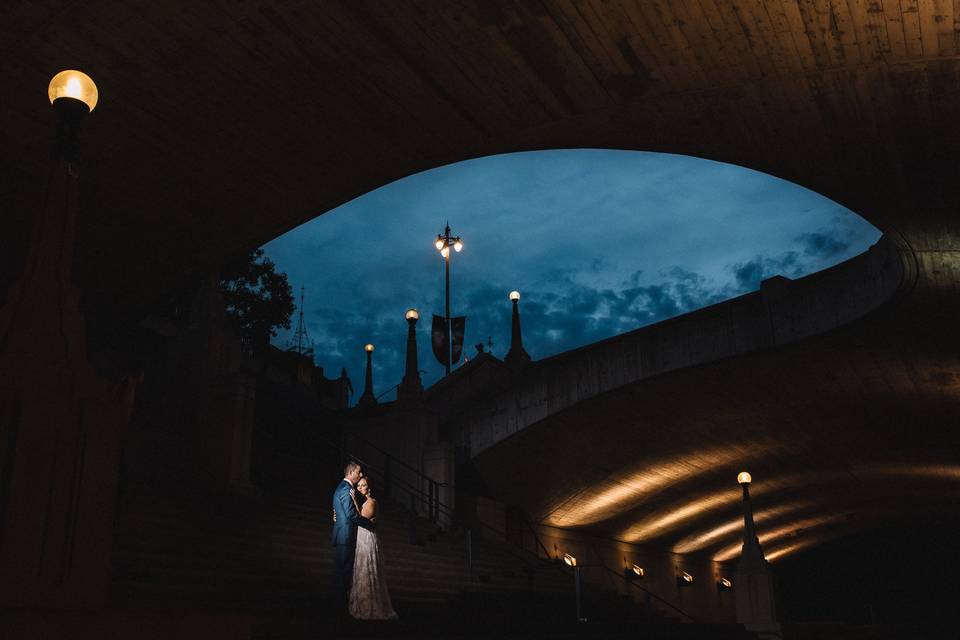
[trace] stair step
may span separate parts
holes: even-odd
[[[112,600],[120,606],[154,609],[268,610],[288,608],[307,612],[330,601],[333,563],[327,500],[316,500],[317,492],[303,492],[296,495],[264,495],[260,500],[227,505],[141,495],[128,499],[118,514],[113,553]],[[385,502],[376,526],[383,553],[385,579],[395,602],[443,608],[467,594],[488,603],[507,603],[541,596],[565,603],[573,597],[572,578],[555,567],[478,537],[472,541],[472,571],[466,565],[466,539],[462,532],[440,532],[434,523],[410,514],[401,507]],[[411,526],[422,544],[411,543]]]

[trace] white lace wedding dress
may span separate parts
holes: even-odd
[[[398,617],[392,606],[384,575],[382,557],[376,533],[360,527],[358,532],[352,584],[349,597],[349,614],[356,619],[377,620],[390,620]]]

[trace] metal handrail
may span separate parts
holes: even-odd
[[[675,611],[684,616],[694,623],[700,623],[697,619],[663,598],[633,581],[624,580],[628,584],[642,591],[647,595],[664,604]],[[600,567],[623,580],[623,574],[602,563],[588,566]]]
[[[395,457],[375,444],[355,433],[350,432],[343,435],[356,439],[365,446],[373,449],[382,454],[386,457],[391,459],[403,467],[428,480],[433,481],[433,479],[425,475],[418,469]],[[439,483],[443,486],[453,487],[454,486],[446,483]]]
[[[398,486],[403,489],[408,493],[429,500],[435,500],[430,494],[417,487],[411,485],[399,479],[391,479],[391,486]],[[367,471],[373,471],[385,477],[386,471],[375,465],[351,454],[350,458],[358,463]],[[452,518],[454,514],[447,505],[443,504],[437,497],[433,504],[439,512],[440,511]],[[441,484],[421,473],[418,474],[423,478],[437,486],[445,486]]]
[[[332,447],[343,450],[344,455],[357,462],[369,472],[373,471],[384,479],[385,489],[391,492],[394,487],[399,487],[411,496],[426,501],[428,505],[429,519],[436,522],[441,514],[447,517],[451,522],[455,521],[455,514],[451,508],[439,500],[439,487],[450,485],[437,481],[359,436],[355,434],[349,434],[363,444],[372,448],[382,454],[388,464],[398,464],[410,471],[421,479],[428,481],[430,488],[430,494],[420,488],[410,484],[399,478],[388,478],[388,471],[352,453],[347,454],[345,446],[337,445],[325,439],[323,440]]]

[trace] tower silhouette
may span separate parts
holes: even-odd
[[[297,327],[293,336],[287,346],[287,351],[295,352],[308,357],[313,361],[314,353],[314,346],[312,341],[309,337],[304,319],[304,307],[305,289],[302,284],[301,291],[299,317]]]

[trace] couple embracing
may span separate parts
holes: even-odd
[[[383,561],[374,527],[377,513],[377,504],[372,495],[369,480],[363,476],[361,466],[354,461],[346,465],[343,479],[333,494],[333,527],[331,539],[334,550],[334,587],[339,607],[346,605],[351,616],[357,619],[378,620],[396,619],[397,615],[393,609],[383,573]]]

